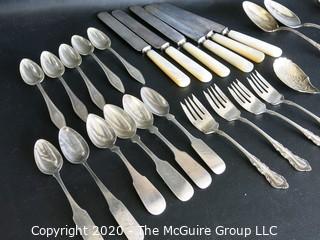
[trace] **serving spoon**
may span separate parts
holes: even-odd
[[[320,51],[320,44],[296,30],[288,27],[280,27],[277,22],[275,18],[267,11],[262,7],[252,2],[248,1],[244,1],[243,4],[243,8],[245,12],[251,21],[257,26],[261,29],[266,32],[288,31],[289,31],[296,34],[297,35],[305,40]]]
[[[64,155],[68,161],[74,164],[80,164],[84,166],[96,183],[107,202],[110,211],[113,216],[123,231],[126,236],[129,240],[140,240],[144,239],[144,235],[142,229],[136,220],[129,211],[123,203],[112,194],[96,175],[92,169],[87,162],[90,152],[89,146],[83,137],[78,133],[74,130],[68,127],[63,127],[59,132],[59,141],[60,147]]]
[[[192,147],[202,159],[215,174],[221,174],[226,170],[226,166],[223,160],[218,156],[216,152],[211,149],[205,142],[198,138],[194,136],[178,121],[176,119],[174,115],[170,113],[170,107],[168,101],[164,97],[154,90],[147,87],[142,87],[140,93],[141,97],[143,101],[146,105],[149,110],[154,114],[161,117],[165,117],[165,118],[173,123],[187,136],[191,143]]]
[[[107,78],[111,85],[119,91],[123,93],[125,92],[125,89],[122,82],[119,77],[106,66],[94,53],[94,47],[91,42],[87,39],[81,36],[77,35],[73,35],[71,39],[71,43],[74,49],[80,54],[85,56],[88,55],[92,56],[93,58],[98,64],[104,72]]]
[[[211,183],[212,179],[209,173],[187,153],[179,149],[175,146],[159,131],[157,127],[153,125],[153,115],[146,107],[144,103],[137,98],[131,95],[125,94],[122,100],[124,109],[132,118],[135,121],[137,128],[143,129],[147,129],[150,133],[154,134],[159,138],[167,145],[174,155],[176,161],[179,165],[192,180],[199,188],[204,189],[208,187]]]
[[[64,88],[67,93],[72,105],[74,111],[80,119],[81,119],[85,122],[88,115],[88,112],[86,107],[82,101],[78,98],[65,81],[63,77],[61,76],[63,75],[65,71],[65,67],[64,66],[57,56],[56,56],[50,52],[44,50],[41,54],[40,59],[41,65],[44,72],[48,77],[53,78],[58,78],[62,84]]]
[[[111,52],[123,65],[131,77],[132,77],[137,81],[143,84],[145,84],[145,80],[141,72],[135,67],[128,62],[119,54],[111,47],[111,41],[109,37],[103,32],[95,28],[91,27],[90,26],[87,30],[87,34],[90,41],[93,45],[96,48],[100,50],[107,50]]]
[[[87,76],[80,67],[81,63],[82,63],[82,59],[80,55],[74,48],[67,44],[61,44],[59,47],[59,57],[64,66],[71,69],[75,68],[78,71],[85,83],[89,93],[91,99],[96,106],[102,110],[103,110],[103,106],[105,105],[105,100],[103,96],[97,89],[89,79]]]
[[[51,120],[57,128],[61,128],[65,126],[66,124],[64,116],[52,101],[43,88],[41,84],[41,83],[44,79],[45,76],[43,71],[39,65],[30,59],[25,58],[23,59],[22,59],[19,66],[19,70],[22,78],[25,83],[32,86],[36,85],[43,97],[47,106]]]
[[[320,29],[320,25],[319,24],[311,23],[302,23],[299,17],[292,11],[283,5],[275,1],[269,0],[264,0],[264,4],[269,12],[280,22],[285,25],[292,28],[310,27]]]
[[[179,199],[182,201],[188,201],[194,195],[194,190],[190,183],[171,165],[166,161],[162,160],[155,155],[141,140],[139,135],[136,134],[136,125],[134,121],[129,114],[125,112],[122,108],[110,104],[106,104],[104,108],[104,115],[106,120],[109,124],[114,130],[116,134],[119,138],[127,139],[131,139],[131,141],[141,147],[155,163],[157,172],[170,189],[175,195]]]
[[[36,164],[40,171],[45,174],[53,176],[58,182],[67,198],[72,209],[73,215],[73,220],[77,227],[81,229],[80,233],[84,240],[103,240],[103,237],[96,231],[98,228],[94,223],[88,213],[78,205],[66,188],[60,175],[60,171],[63,164],[63,160],[61,155],[57,149],[49,142],[43,139],[40,139],[36,141],[34,148],[34,156]]]
[[[164,198],[161,194],[147,178],[139,173],[130,163],[126,158],[118,146],[115,145],[117,137],[114,131],[107,123],[104,119],[98,116],[93,114],[89,114],[86,126],[88,135],[93,144],[97,147],[103,149],[107,148],[118,155],[123,162],[127,168],[131,176],[133,181],[133,185],[143,204],[150,213],[154,215],[159,215],[165,210],[166,206],[166,202]]]

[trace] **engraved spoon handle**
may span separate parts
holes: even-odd
[[[288,100],[283,100],[283,103],[289,105],[293,106],[299,109],[308,115],[313,118],[320,124],[320,117],[317,116],[313,113],[300,105],[292,101]]]
[[[247,158],[251,163],[261,174],[265,176],[266,180],[269,182],[272,187],[280,189],[286,189],[290,186],[289,185],[286,180],[283,176],[271,170],[267,165],[263,163],[256,157],[250,153],[236,141],[230,136],[224,132],[220,130],[217,130],[216,133],[224,137],[237,147]]]
[[[71,195],[64,184],[59,173],[56,173],[53,175],[63,190],[69,202],[73,212],[73,220],[77,227],[81,229],[85,229],[85,231],[80,231],[82,236],[84,240],[103,240],[103,238],[100,234],[97,227],[87,212],[78,205],[72,197]]]
[[[281,114],[272,110],[267,110],[266,113],[268,113],[271,115],[273,115],[285,121],[298,130],[316,145],[319,146],[320,146],[320,137],[312,132],[304,128],[300,125],[293,121]]]
[[[305,23],[300,26],[313,28],[320,29],[320,25],[319,24],[311,23]]]
[[[74,111],[80,119],[86,122],[88,114],[87,108],[86,107],[82,101],[78,98],[65,81],[62,77],[59,77],[60,82],[61,82],[65,89],[68,95],[72,105]]]
[[[65,119],[62,113],[61,112],[52,101],[43,88],[41,84],[37,84],[37,86],[41,93],[46,103],[49,113],[51,120],[55,125],[58,129],[60,129],[66,125]]]
[[[273,138],[268,134],[256,125],[247,119],[240,116],[239,120],[247,124],[253,128],[259,133],[263,136],[265,137],[265,139],[269,141],[276,151],[278,151],[284,158],[288,160],[291,165],[297,170],[300,171],[311,171],[311,167],[308,161],[296,155],[288,149],[285,147],[279,142]]]

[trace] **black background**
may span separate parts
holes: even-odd
[[[315,240],[320,238],[319,214],[320,210],[320,168],[319,149],[282,121],[266,115],[257,117],[243,112],[243,114],[298,154],[309,160],[313,168],[311,173],[298,173],[283,159],[252,129],[241,123],[228,123],[213,113],[223,129],[269,165],[273,169],[285,176],[290,184],[289,190],[274,190],[236,149],[219,136],[201,134],[190,124],[180,109],[179,102],[190,93],[194,93],[208,106],[201,92],[212,83],[203,84],[194,79],[189,87],[183,89],[177,87],[145,57],[136,52],[96,18],[97,11],[123,8],[131,4],[142,4],[150,1],[83,1],[42,1],[38,0],[20,1],[2,1],[0,6],[1,58],[0,62],[1,156],[0,192],[1,220],[1,239],[45,239],[31,236],[31,226],[56,227],[73,226],[71,209],[59,186],[52,177],[41,174],[34,163],[33,154],[33,144],[39,138],[47,139],[57,146],[58,131],[50,121],[44,101],[36,88],[24,84],[18,72],[19,62],[24,56],[39,62],[40,51],[49,50],[56,54],[60,43],[69,43],[73,34],[86,35],[86,27],[95,26],[111,36],[113,48],[141,70],[149,86],[157,90],[170,101],[172,111],[191,133],[202,138],[223,157],[227,165],[227,171],[221,176],[213,176],[213,184],[206,190],[196,189],[193,199],[184,203],[175,198],[156,173],[152,162],[141,149],[129,141],[119,140],[118,143],[135,167],[149,178],[167,199],[167,209],[161,216],[152,216],[144,209],[132,186],[130,176],[118,157],[107,150],[96,149],[90,142],[91,154],[89,163],[110,190],[127,205],[140,224],[160,228],[164,225],[214,226],[221,225],[229,227],[253,227],[257,225],[278,225],[278,237],[249,237],[249,239]],[[284,55],[292,59],[302,67],[316,85],[320,86],[319,73],[319,63],[320,53],[291,33],[281,32],[275,34],[263,33],[248,20],[241,7],[241,1],[221,0],[217,1],[176,1],[177,4],[204,16],[222,23],[232,28],[280,46],[284,51]],[[86,209],[99,226],[116,225],[99,190],[84,168],[65,162],[61,174],[70,192],[82,207]],[[294,92],[277,80],[272,69],[273,58],[267,57],[265,61],[255,67],[287,98],[298,102],[320,116],[319,97]],[[57,80],[46,78],[43,85],[56,104],[65,115],[68,125],[77,130],[89,141],[85,131],[85,124],[77,118],[61,85]],[[82,67],[109,103],[121,105],[121,94],[111,87],[91,57],[84,57]],[[202,163],[182,133],[172,124],[156,116],[155,123],[172,142],[189,153]],[[122,78],[128,93],[138,96],[141,85],[131,79],[114,57],[106,51],[96,51],[97,55]],[[313,0],[297,1],[282,0],[286,5],[296,11],[303,21],[319,22],[320,9]],[[90,112],[102,115],[90,100],[83,82],[75,71],[67,70],[64,77],[78,96],[85,102]],[[273,108],[285,114],[320,135],[319,125],[302,113],[288,106]],[[143,131],[138,131],[144,141],[162,158],[177,166],[170,151],[157,139]],[[214,76],[213,82],[225,89],[236,77],[246,84],[244,74],[230,66],[232,74],[224,79]],[[147,236],[146,239],[241,239],[241,237],[193,237]],[[305,33],[320,42],[320,36],[318,30],[304,29]],[[126,239],[123,237],[110,237],[107,239]]]

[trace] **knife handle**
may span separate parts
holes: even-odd
[[[216,74],[221,77],[227,77],[230,73],[230,69],[223,64],[212,57],[208,54],[192,44],[188,42],[187,42],[182,45],[182,46],[185,50],[203,64]]]
[[[210,40],[206,40],[203,42],[203,46],[232,65],[244,72],[251,72],[254,68],[254,66],[251,62],[235,53],[216,43]]]
[[[190,78],[170,62],[155,51],[151,49],[146,52],[146,54],[164,73],[180,87],[185,87],[189,85],[190,83]]]
[[[231,38],[249,46],[263,52],[268,55],[277,58],[275,57],[280,57],[282,54],[282,49],[278,47],[268,43],[252,37],[236,31],[232,30],[230,30],[227,35]]]
[[[212,75],[211,73],[196,62],[175,48],[171,46],[169,46],[164,50],[167,55],[168,55],[179,64],[186,70],[199,80],[202,82],[208,82],[212,80]]]
[[[236,41],[220,34],[213,34],[211,37],[212,40],[221,45],[243,56],[244,57],[257,63],[261,63],[265,58],[265,54],[262,52],[253,48]]]

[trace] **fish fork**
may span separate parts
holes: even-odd
[[[320,137],[315,134],[312,132],[304,128],[300,125],[283,115],[279,113],[269,109],[267,109],[266,105],[259,100],[255,95],[238,80],[235,80],[228,89],[233,97],[242,107],[248,111],[257,115],[265,113],[275,116],[283,120],[295,128],[299,131],[315,144],[320,147]]]
[[[283,95],[276,90],[258,71],[255,71],[255,75],[254,73],[250,74],[250,78],[247,78],[251,86],[258,96],[259,96],[265,101],[273,105],[278,105],[283,103],[297,108],[305,113],[314,119],[320,124],[320,117],[317,116],[313,113],[296,103],[292,101],[288,100],[285,99]]]
[[[216,113],[227,121],[231,121],[238,120],[249,125],[265,138],[274,148],[277,151],[286,159],[287,159],[294,168],[299,171],[311,171],[312,169],[308,161],[298,156],[293,153],[279,142],[273,138],[268,134],[252,122],[246,118],[242,117],[240,111],[222,91],[215,83],[213,88],[212,86],[205,91],[203,91],[206,98],[213,109]]]
[[[277,173],[271,170],[266,164],[262,163],[259,159],[249,152],[230,136],[226,133],[219,129],[219,125],[207,110],[197,98],[192,94],[192,100],[189,96],[185,101],[184,105],[181,101],[180,103],[184,112],[191,123],[198,129],[204,133],[207,134],[215,133],[219,135],[224,137],[237,147],[247,158],[251,163],[261,174],[265,176],[266,180],[275,188],[282,189],[288,189],[289,185],[284,177]]]

